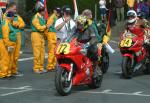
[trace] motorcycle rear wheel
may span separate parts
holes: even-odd
[[[123,77],[127,79],[131,79],[132,77],[132,73],[133,75],[132,71],[132,67],[131,66],[132,62],[131,58],[127,57],[123,57],[122,64],[122,73]]]
[[[56,73],[55,76],[55,86],[58,93],[63,96],[66,96],[70,94],[72,89],[72,79],[71,81],[67,81],[69,74],[69,73],[65,68],[57,67]]]
[[[92,79],[92,83],[88,85],[90,88],[95,89],[101,87],[102,82],[103,78],[103,73],[100,67],[97,65],[96,67],[95,65],[94,72]]]

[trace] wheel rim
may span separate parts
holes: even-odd
[[[70,81],[67,80],[69,75],[68,71],[64,69],[63,70],[61,76],[61,84],[63,91],[67,93],[68,92],[71,90],[72,86],[72,80]]]

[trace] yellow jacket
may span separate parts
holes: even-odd
[[[6,47],[10,46],[14,46],[15,44],[16,43],[9,40],[9,35],[11,31],[9,25],[12,25],[10,20],[6,18],[3,22],[2,25],[2,33],[5,46],[8,46]]]
[[[25,27],[25,23],[22,18],[21,16],[17,15],[18,16],[14,18],[14,20],[12,24],[13,26],[19,29],[21,29]]]
[[[44,32],[45,31],[47,27],[46,26],[46,22],[42,16],[38,13],[33,17],[32,21],[31,28],[33,32],[39,32],[37,31],[41,32]]]
[[[135,1],[136,0],[127,0],[127,4],[130,8],[134,7]]]
[[[25,23],[22,18],[22,17],[17,14],[16,17],[15,17],[13,22],[12,25],[18,29],[21,29],[25,27]],[[4,13],[3,16],[3,20],[7,18],[6,17],[7,13]]]
[[[47,24],[45,25],[50,26],[49,31],[52,32],[56,32],[55,24],[57,19],[58,19],[58,18],[54,12],[49,18],[48,17]]]

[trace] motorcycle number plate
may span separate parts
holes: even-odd
[[[66,43],[63,43],[59,44],[59,45],[57,49],[56,54],[62,54],[60,53],[67,54],[68,54],[70,50],[70,44]]]
[[[120,47],[131,47],[132,43],[132,39],[128,38],[127,38],[123,40],[122,40],[120,44]]]

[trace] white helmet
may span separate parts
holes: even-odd
[[[135,22],[137,18],[137,14],[136,11],[132,10],[129,10],[127,13],[128,21],[126,22],[130,23],[134,23]]]

